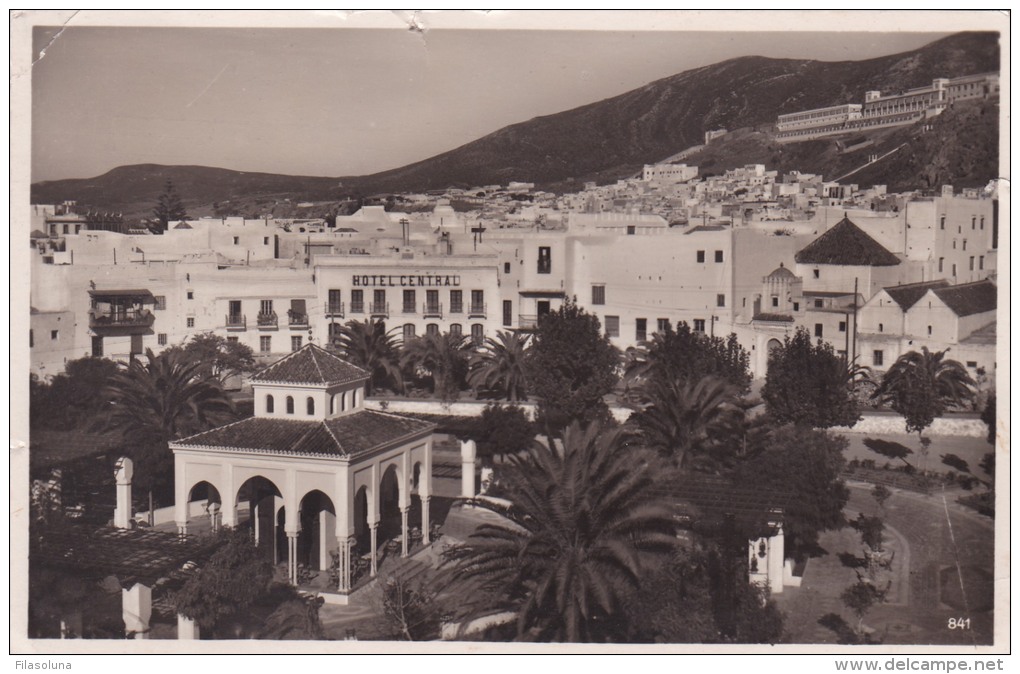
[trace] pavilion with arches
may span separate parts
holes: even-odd
[[[274,564],[286,561],[290,582],[297,584],[299,563],[316,570],[329,570],[335,552],[340,560],[337,591],[343,602],[352,589],[352,566],[363,556],[369,558],[371,576],[377,574],[380,542],[399,538],[402,557],[408,554],[411,504],[420,509],[422,543],[429,544],[429,503],[431,491],[433,423],[364,408],[365,385],[371,374],[310,343],[253,375],[255,416],[170,443],[175,459],[175,520],[180,534],[187,535],[190,503],[197,492],[206,493],[214,519],[224,526],[250,525],[259,548]],[[246,523],[237,521],[240,504],[248,504]]]

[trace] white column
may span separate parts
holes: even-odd
[[[122,589],[122,615],[125,625],[126,633],[134,633],[136,639],[146,639],[150,621],[152,604],[151,599],[151,587],[138,583],[129,589]]]
[[[114,526],[123,529],[130,528],[132,517],[132,491],[133,463],[131,459],[126,457],[121,457],[117,462],[115,467],[116,487],[116,504],[114,516]]]
[[[188,618],[182,614],[178,614],[178,619],[177,636],[178,640],[198,640],[200,637],[200,632],[198,624],[193,620]]]
[[[211,530],[214,532],[218,531],[220,518],[220,504],[214,502],[212,503],[208,503],[208,508]]]
[[[430,495],[425,494],[421,495],[422,515],[422,526],[423,545],[430,545],[430,517],[429,513],[430,501]]]
[[[401,510],[401,524],[402,532],[401,553],[401,557],[405,559],[408,555],[409,549],[409,537],[408,522],[409,508],[404,506]]]
[[[224,491],[220,493],[221,503],[221,522],[222,526],[233,528],[237,526],[237,496],[233,476],[233,465],[229,463],[225,463],[221,470],[221,484]]]
[[[182,456],[175,454],[174,486],[175,492],[175,521],[179,535],[187,535],[188,507],[188,502],[189,490],[186,481],[186,467],[185,460]]]
[[[328,570],[331,562],[331,551],[336,549],[338,539],[336,535],[336,518],[333,514],[326,510],[321,510],[319,518],[319,557],[318,564],[319,570]]]
[[[471,440],[461,442],[462,472],[462,498],[475,498],[475,462],[477,450],[475,441]]]
[[[770,590],[777,594],[783,591],[784,562],[785,550],[784,532],[781,525],[777,527],[777,533],[769,538],[768,563],[768,575]]]
[[[288,546],[288,576],[289,580],[292,585],[297,585],[297,558],[296,560],[298,534],[295,532],[286,531]]]
[[[371,551],[371,561],[370,574],[373,578],[377,575],[378,567],[377,535],[378,527],[379,522],[371,522],[370,525]]]

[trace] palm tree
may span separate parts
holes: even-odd
[[[528,351],[530,336],[515,332],[499,331],[496,339],[487,336],[483,349],[475,353],[471,358],[468,382],[474,388],[496,389],[505,392],[506,400],[514,402],[527,399],[527,381],[525,363]]]
[[[630,424],[635,428],[647,447],[658,451],[661,455],[672,458],[679,468],[690,468],[694,458],[710,458],[711,451],[724,442],[727,433],[739,427],[743,416],[736,387],[724,380],[714,377],[705,377],[695,382],[684,382],[653,377],[644,382],[636,391],[630,402],[639,410],[630,418]]]
[[[923,346],[921,352],[911,351],[899,357],[885,374],[881,384],[872,396],[888,404],[905,418],[907,432],[918,432],[923,455],[931,441],[923,436],[923,431],[952,404],[960,405],[973,399],[975,383],[962,364],[957,361],[945,358],[947,351],[932,352]]]
[[[387,332],[384,322],[367,319],[363,321],[352,320],[340,327],[336,343],[344,358],[353,364],[367,370],[371,375],[367,387],[369,395],[378,386],[390,383],[399,390],[403,388],[403,381],[399,364],[399,347],[395,336]]]
[[[211,428],[233,418],[235,409],[224,393],[219,379],[210,373],[205,364],[190,357],[178,348],[157,355],[147,348],[145,365],[138,359],[111,377],[105,392],[108,402],[107,411],[98,422],[109,430],[119,430],[125,438],[131,438],[131,456],[138,464],[138,484],[148,487],[151,519],[152,513],[153,489],[165,482],[167,465],[172,456],[167,448],[170,441]]]
[[[506,471],[500,483],[512,505],[505,513],[507,519],[501,524],[484,524],[462,545],[448,551],[448,561],[456,564],[456,573],[483,579],[485,588],[496,590],[518,613],[518,638],[577,642],[602,640],[613,635],[613,619],[621,615],[624,595],[637,586],[649,554],[661,554],[672,550],[676,540],[672,509],[653,486],[659,472],[655,455],[642,449],[622,447],[625,433],[620,427],[609,431],[593,423],[583,429],[576,421],[565,430],[562,451],[536,443],[526,458],[511,457],[513,469]]]
[[[403,347],[400,360],[402,367],[423,373],[432,378],[433,393],[445,402],[455,400],[458,396],[467,371],[471,348],[468,339],[462,336],[447,333],[439,335],[427,335],[409,340]]]

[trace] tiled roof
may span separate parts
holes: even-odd
[[[809,264],[828,264],[846,266],[892,266],[900,264],[900,260],[869,235],[845,217],[840,222],[795,255],[796,263]]]
[[[370,410],[362,410],[328,420],[303,421],[277,418],[253,417],[173,442],[176,447],[210,447],[286,455],[325,456],[341,458],[356,457],[391,442],[413,434],[433,429],[435,425],[426,421]]]
[[[949,282],[943,279],[935,281],[922,282],[884,288],[885,292],[900,306],[903,311],[907,311],[911,307],[926,294],[928,290],[948,286]]]
[[[252,377],[251,381],[257,383],[265,383],[269,382],[303,384],[344,384],[364,380],[369,377],[369,373],[362,369],[353,365],[313,344],[307,345],[263,369]]]
[[[794,320],[792,316],[783,314],[771,313],[759,313],[754,315],[753,320],[756,321],[789,322],[793,322]]]
[[[932,292],[937,296],[958,316],[962,317],[996,310],[997,304],[997,290],[995,285],[989,281],[984,280],[978,282],[932,289]]]

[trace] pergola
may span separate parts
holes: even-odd
[[[322,571],[330,568],[334,551],[338,558],[338,601],[343,603],[352,589],[352,571],[366,547],[370,575],[376,575],[379,561],[379,527],[399,519],[400,555],[407,556],[410,541],[409,514],[414,496],[420,501],[422,543],[429,543],[433,423],[364,408],[364,386],[369,374],[314,345],[308,345],[262,370],[252,378],[256,416],[171,443],[175,458],[175,518],[179,533],[187,535],[193,488],[202,484],[209,494],[214,525],[238,526],[244,504],[257,543],[274,562],[286,559],[289,580],[297,584],[299,562]]]

